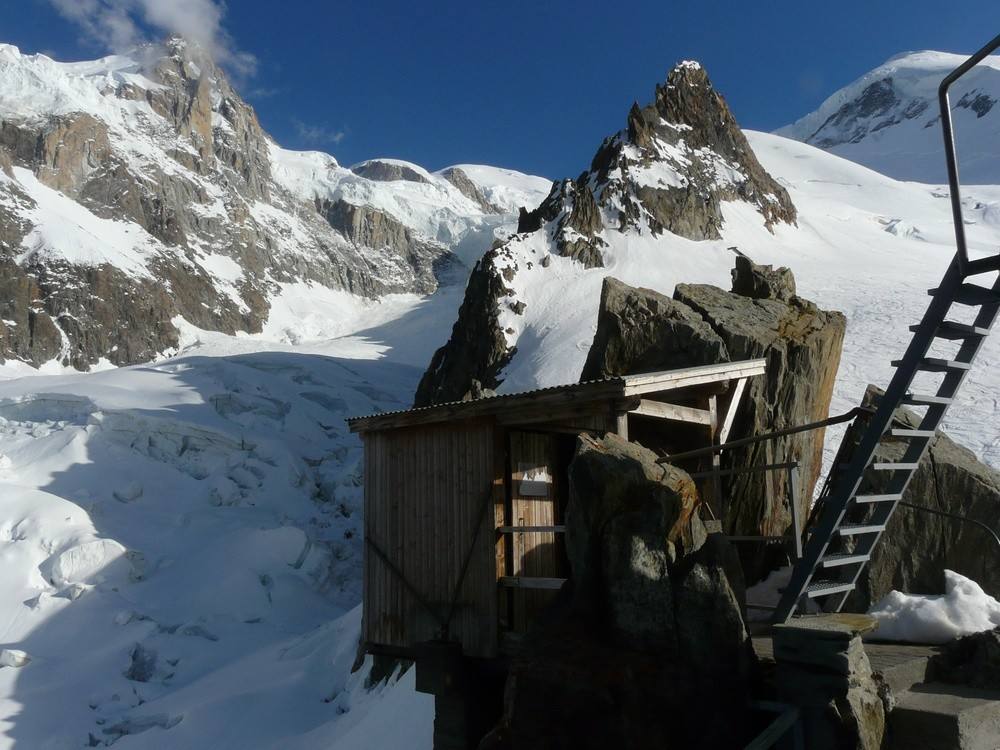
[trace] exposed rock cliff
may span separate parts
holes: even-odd
[[[405,161],[372,160],[347,171],[325,153],[284,151],[263,131],[252,108],[237,93],[224,74],[199,46],[174,36],[163,45],[79,65],[59,63],[0,44],[0,257],[7,294],[0,332],[0,360],[11,357],[36,365],[53,358],[83,369],[103,358],[117,365],[143,361],[178,345],[177,316],[203,329],[258,332],[283,284],[308,282],[370,298],[397,292],[432,293],[443,279],[454,281],[458,260],[450,250],[465,240],[485,246],[512,215],[485,208],[464,193],[481,189],[467,175],[464,190]]]
[[[656,88],[654,101],[645,107],[633,106],[627,117],[626,128],[602,142],[589,168],[576,178],[555,182],[548,197],[534,210],[521,210],[517,234],[481,261],[465,295],[467,309],[495,309],[498,313],[457,321],[452,340],[436,353],[415,404],[428,404],[427,398],[460,399],[474,378],[490,389],[498,387],[503,379],[502,371],[515,355],[525,314],[537,325],[525,274],[550,275],[554,284],[568,283],[565,271],[559,274],[553,265],[565,257],[579,269],[597,269],[627,262],[634,246],[651,247],[662,240],[665,248],[675,241],[719,239],[724,225],[723,207],[735,201],[755,209],[765,227],[794,222],[797,214],[786,191],[761,167],[727,105],[698,63],[682,63],[671,71],[666,82]],[[479,338],[507,341],[505,347],[492,347],[490,360],[472,361],[466,342]],[[492,285],[475,274],[504,277],[504,285]],[[545,289],[545,280],[541,278],[531,280],[533,290]],[[475,298],[489,288],[498,293],[486,299]],[[670,263],[665,251],[659,262]]]
[[[503,724],[484,746],[523,748],[590,748],[739,747],[746,743],[751,675],[755,661],[741,613],[742,588],[731,549],[720,535],[708,534],[695,512],[697,494],[692,480],[681,470],[657,465],[655,454],[612,435],[600,440],[581,438],[570,472],[571,497],[567,515],[567,542],[573,581],[534,627],[510,667]]]
[[[766,375],[750,380],[729,439],[762,434],[823,419],[827,417],[846,327],[842,313],[820,310],[816,305],[791,294],[795,283],[788,269],[771,270],[738,257],[731,292],[707,285],[678,285],[673,301],[649,290],[631,288],[613,279],[606,279],[596,333],[581,379],[758,358],[766,359]],[[740,474],[727,481],[723,494],[725,524],[729,533],[774,536],[790,532],[789,490],[787,477],[782,471]],[[727,469],[797,461],[800,468],[799,517],[805,519],[820,471],[824,432],[817,430],[726,452],[723,461]],[[748,577],[767,572],[759,549],[745,549]],[[756,296],[744,296],[735,290],[749,290]]]
[[[958,519],[902,506],[897,509],[847,604],[852,610],[864,611],[892,590],[923,594],[944,593],[944,569],[953,570],[974,580],[990,595],[1000,596],[1000,549],[987,530]],[[956,444],[942,432],[934,440],[904,494],[904,502],[978,521],[997,532],[1000,507],[1000,473],[979,461],[972,452]],[[907,447],[905,439],[885,437],[876,454],[879,460],[898,461]],[[885,490],[885,479],[870,471],[865,477],[865,492],[876,493]],[[916,428],[920,418],[909,409],[898,409],[896,417],[901,427]],[[845,435],[846,457],[860,438],[860,429],[853,428]],[[864,399],[864,405],[876,405],[882,393],[870,385]]]

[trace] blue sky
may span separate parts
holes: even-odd
[[[700,60],[744,127],[771,130],[812,110],[829,94],[898,52],[919,49],[970,52],[1000,30],[1000,11],[995,0],[966,0],[954,14],[939,0],[841,0],[835,3],[768,1],[738,2],[629,0],[431,2],[284,0],[231,0],[224,6],[216,0],[0,0],[0,39],[30,52],[42,51],[62,60],[91,58],[122,42],[122,26],[100,21],[128,19],[127,34],[157,38],[173,26],[210,36],[239,78],[241,90],[256,107],[263,124],[283,146],[326,150],[346,164],[381,155],[409,159],[432,169],[463,162],[491,163],[555,178],[576,175],[586,167],[603,137],[622,127],[631,101],[649,102],[654,86],[679,59]]]

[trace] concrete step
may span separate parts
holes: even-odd
[[[944,683],[921,683],[896,695],[896,704],[889,716],[890,750],[997,750],[1000,746],[1000,693]]]

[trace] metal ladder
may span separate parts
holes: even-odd
[[[774,622],[786,622],[806,600],[821,599],[825,611],[840,611],[871,555],[972,365],[1000,310],[1000,275],[990,287],[973,283],[982,274],[1000,270],[1000,255],[970,261],[967,250],[948,90],[953,83],[1000,46],[999,35],[945,78],[938,89],[957,248],[957,252],[938,287],[929,291],[932,299],[920,323],[910,328],[914,335],[902,359],[892,363],[896,371],[844,472],[835,475],[817,522],[775,612]],[[899,461],[875,462],[876,450],[885,435],[905,440],[905,451]],[[901,405],[926,409],[917,428],[893,428],[893,415]],[[934,394],[911,393],[913,379],[921,372],[944,374]],[[867,472],[888,473],[887,489],[881,494],[858,494]],[[927,356],[934,342],[943,340],[959,342],[957,353],[947,358]],[[971,323],[953,320],[949,316],[956,305],[976,310]]]

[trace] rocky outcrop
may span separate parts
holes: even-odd
[[[603,184],[598,201],[604,208],[617,207],[619,226],[647,224],[654,233],[668,231],[690,239],[717,239],[722,226],[721,203],[728,200],[744,201],[756,207],[769,227],[777,223],[795,223],[796,211],[786,191],[761,167],[723,97],[715,90],[702,66],[688,61],[673,68],[665,84],[657,85],[653,104],[641,108],[634,105],[629,114],[627,130],[605,141],[590,167],[597,183]]]
[[[732,274],[733,281],[732,286],[733,293],[745,297],[756,299],[771,299],[788,301],[797,295],[794,277],[790,269],[783,267],[775,269],[768,265],[756,265],[746,256],[741,254],[737,256]]]
[[[678,285],[674,297],[702,316],[722,340],[732,361],[762,358],[766,360],[766,375],[749,381],[730,439],[773,432],[827,418],[847,323],[842,313],[824,310],[797,296],[787,300],[750,298],[705,285]],[[790,525],[788,477],[782,472],[757,472],[734,476],[727,484],[724,494],[726,527],[733,533],[771,536],[788,534]],[[814,487],[821,471],[824,430],[814,430],[729,451],[723,466],[738,468],[794,461],[799,463],[800,488],[797,495],[799,518],[806,518]],[[762,573],[763,560],[753,564],[747,559],[748,576]]]
[[[932,657],[929,667],[931,679],[942,682],[964,685],[985,690],[1000,691],[1000,627],[992,630],[965,636],[944,645],[938,654]]]
[[[698,497],[692,480],[682,470],[657,464],[655,454],[612,435],[603,439],[581,438],[570,471],[571,498],[567,514],[567,544],[573,581],[532,629],[510,667],[502,726],[485,745],[525,748],[587,748],[742,747],[747,739],[750,681],[755,661],[741,614],[741,582],[733,574],[734,557],[722,536],[707,533],[696,512]]]
[[[160,46],[138,51],[134,66],[99,77],[73,70],[62,74],[50,67],[36,70],[28,57],[13,56],[4,63],[54,77],[51,84],[85,92],[79,99],[88,112],[40,112],[0,118],[0,263],[4,267],[5,309],[0,328],[0,363],[9,356],[37,366],[53,357],[83,369],[105,357],[116,364],[138,363],[176,346],[179,334],[170,321],[177,315],[200,327],[230,333],[260,331],[279,283],[307,281],[373,298],[391,292],[432,293],[443,279],[454,280],[457,261],[444,244],[423,236],[378,209],[296,195],[272,173],[272,144],[254,113],[202,47],[173,36]],[[38,220],[31,191],[41,188],[12,182],[15,167],[30,171],[39,182],[81,205],[98,218],[130,223],[135,245],[104,256],[141,255],[142,272],[104,262],[100,248],[92,253],[64,253],[65,234],[33,236],[30,248],[21,244]],[[369,179],[425,179],[419,173],[391,162],[368,162]],[[237,267],[238,279],[228,270],[218,277],[215,269]],[[71,204],[60,213],[76,216]]]
[[[612,277],[606,277],[603,284],[595,335],[580,380],[585,381],[626,374],[712,364],[728,361],[729,357],[725,344],[704,318],[688,306],[652,290],[632,287]]]
[[[457,167],[450,167],[438,173],[446,179],[464,195],[475,203],[486,213],[497,214],[503,213],[502,209],[489,201],[482,191],[468,176],[463,170]]]
[[[362,162],[351,167],[351,171],[368,179],[381,182],[395,181],[399,180],[422,183],[428,183],[427,179],[417,171],[405,164],[394,161],[376,160]]]
[[[549,268],[555,256],[570,258],[587,270],[608,266],[611,253],[616,263],[628,263],[627,253],[634,238],[644,243],[667,232],[693,240],[718,239],[723,225],[722,206],[726,201],[743,201],[758,211],[768,229],[779,223],[795,223],[797,213],[786,191],[761,167],[723,98],[716,92],[703,69],[695,63],[682,63],[671,71],[665,84],[657,87],[654,102],[645,107],[632,106],[624,130],[604,140],[588,169],[577,177],[554,183],[548,197],[533,210],[521,209],[517,234],[505,240],[506,253],[491,253],[484,261],[498,264],[498,271],[509,275],[499,297],[472,299],[485,285],[478,281],[467,291],[466,304],[482,308],[532,304],[531,299],[517,299],[523,291],[515,278],[536,267]],[[425,379],[456,383],[451,392],[466,392],[473,377],[493,387],[502,379],[500,372],[513,356],[519,330],[539,330],[545,322],[533,321],[537,326],[512,326],[507,348],[496,348],[489,362],[473,363],[458,354],[468,350],[451,342],[434,356],[434,367],[426,372]],[[474,322],[458,319],[453,335],[466,342],[480,336],[496,341],[494,328],[473,329]],[[543,288],[544,281],[533,278],[532,289]],[[462,373],[470,364],[476,372]]]
[[[944,569],[953,570],[976,581],[992,596],[1000,596],[1000,551],[991,535],[984,529],[957,519],[900,505],[890,521],[847,604],[851,610],[864,611],[892,590],[925,594],[944,593]],[[1000,473],[979,461],[974,454],[939,432],[932,442],[903,496],[904,502],[930,509],[968,518],[996,530],[1000,500]],[[899,461],[908,442],[901,438],[884,437],[876,453],[876,460]],[[885,472],[867,472],[862,491],[873,494],[886,490]],[[861,426],[859,422],[847,432],[841,456],[847,460],[860,439]],[[918,427],[920,419],[914,412],[901,408],[896,413],[897,427]],[[882,393],[870,385],[862,403],[866,406],[876,405]]]
[[[500,383],[499,374],[515,352],[508,348],[506,337],[499,324],[499,311],[495,301],[509,293],[504,280],[492,262],[495,254],[503,251],[496,247],[478,262],[470,276],[463,301],[448,342],[436,351],[418,386],[413,405],[417,407],[460,400],[473,389],[473,383],[478,382],[480,388],[495,389]]]
[[[798,708],[805,747],[811,750],[881,750],[886,734],[886,707],[862,641],[862,635],[877,629],[875,619],[866,615],[831,614],[793,620],[775,627],[773,636],[774,654],[776,662],[775,683],[779,700]]]
[[[441,279],[461,264],[454,255],[441,245],[422,239],[410,229],[384,212],[369,206],[352,204],[342,200],[334,202],[317,201],[317,209],[330,225],[354,243],[360,253],[365,248],[393,248],[400,276],[412,278],[413,292],[430,293],[436,289]]]
[[[795,287],[788,269],[775,272],[738,257],[732,292],[706,285],[678,285],[672,301],[648,290],[631,288],[611,278],[605,282],[594,343],[581,376],[582,380],[656,370],[761,358],[766,360],[766,375],[750,380],[729,439],[762,434],[823,419],[828,415],[846,324],[842,313],[821,310],[811,302],[786,294]],[[727,482],[723,491],[725,529],[734,534],[777,536],[787,534],[790,527],[789,490],[785,473],[767,472],[737,475]],[[821,468],[823,430],[817,430],[726,452],[723,461],[727,469],[794,461],[800,466],[799,517],[805,519]],[[761,551],[749,548],[744,551],[748,578],[755,579],[768,571]],[[738,289],[778,294],[777,298],[739,295]],[[780,278],[782,283],[763,284],[760,280]]]
[[[575,179],[556,184],[543,205],[522,215],[518,231],[533,231],[562,214],[573,214],[579,200],[584,214],[592,214],[591,202],[616,223],[619,231],[644,227],[657,234],[667,231],[693,240],[718,239],[723,222],[721,204],[729,199],[749,202],[761,212],[768,228],[777,223],[795,223],[796,211],[786,191],[760,165],[724,99],[716,92],[703,68],[696,63],[683,63],[672,69],[665,84],[657,85],[654,102],[642,108],[634,104],[628,115],[626,129],[604,141],[594,158],[589,171]],[[562,220],[553,232],[557,245],[574,240],[574,230],[592,239],[603,225],[586,221],[586,228]]]
[[[0,146],[0,172],[12,179],[14,178],[13,167],[9,152],[4,148]]]

